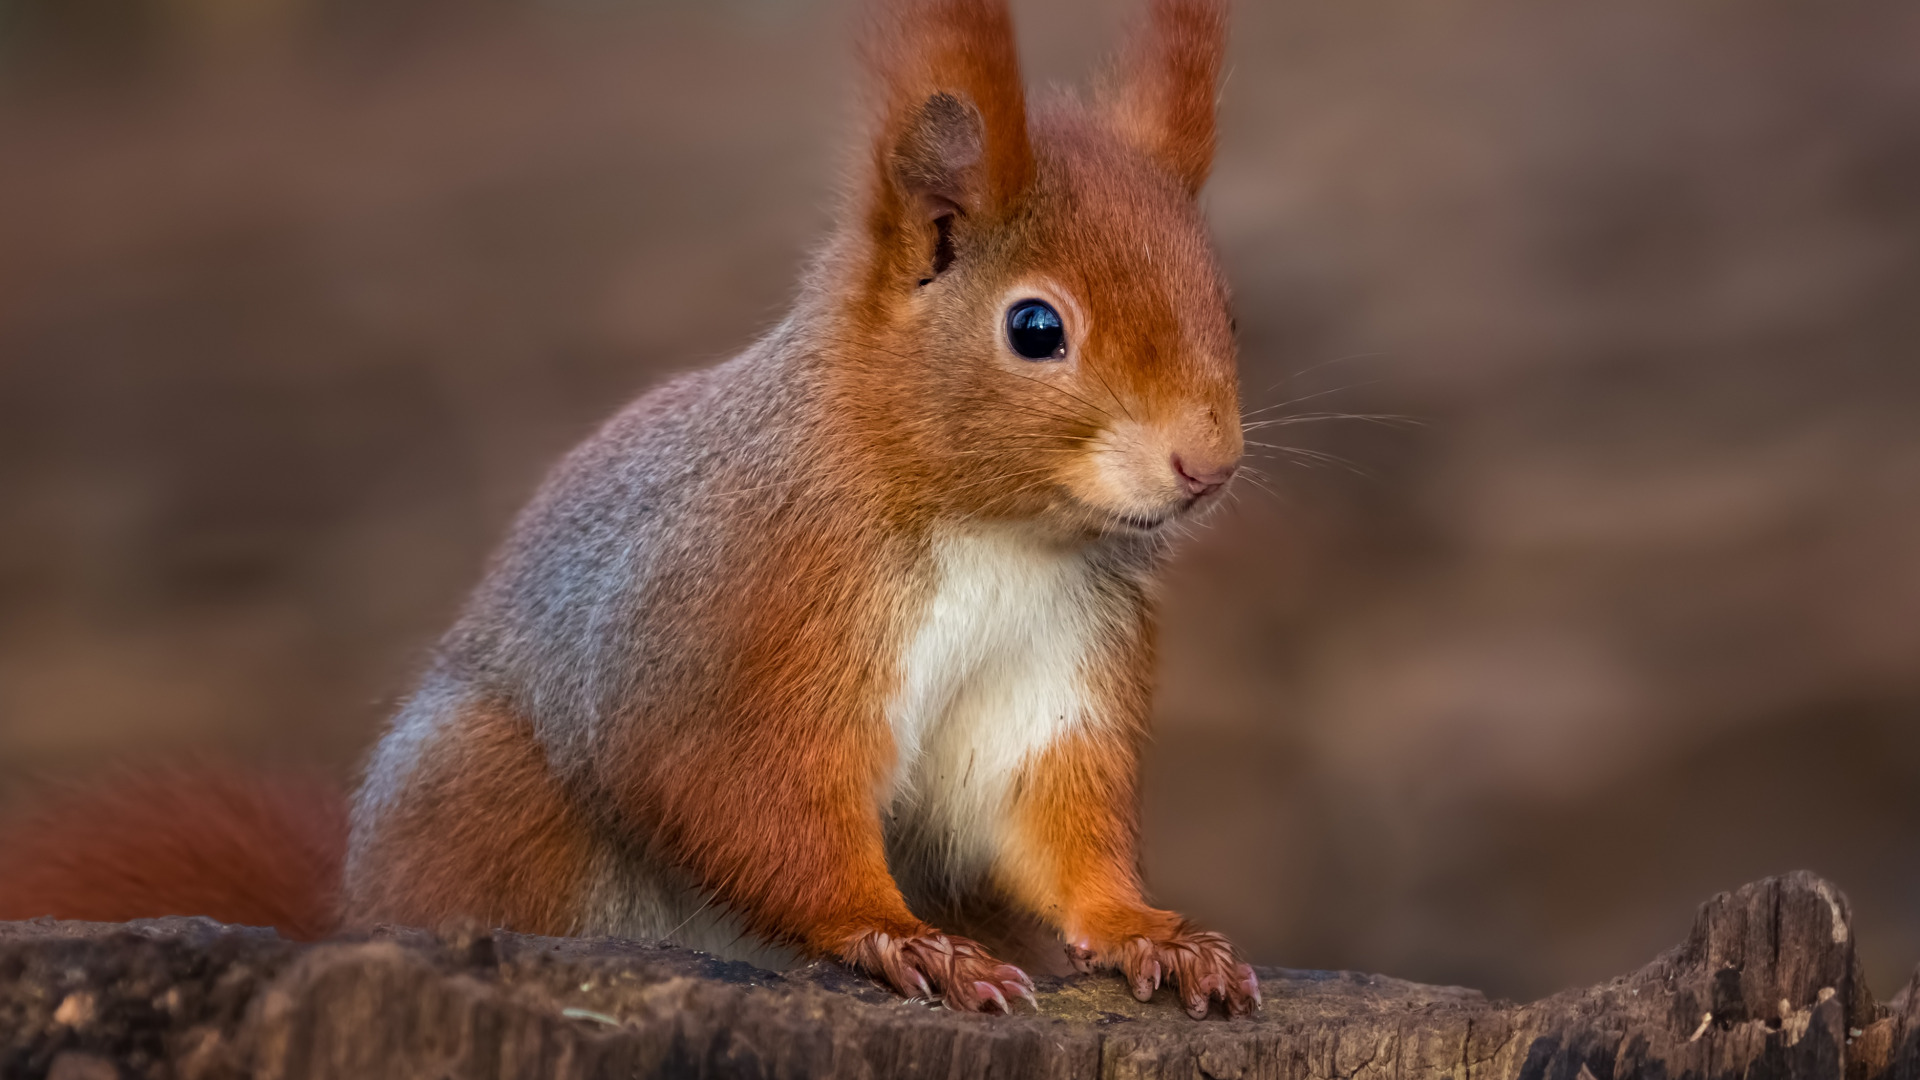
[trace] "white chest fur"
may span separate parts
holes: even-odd
[[[1110,599],[1103,600],[1096,573],[1082,551],[1061,548],[1012,529],[995,528],[943,534],[934,543],[937,588],[903,652],[901,683],[887,711],[898,755],[891,795],[895,816],[937,843],[950,873],[984,870],[1003,840],[1013,782],[1025,760],[1062,734],[1089,720],[1087,669],[1100,640]]]

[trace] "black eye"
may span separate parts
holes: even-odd
[[[1007,333],[1009,342],[1016,353],[1029,360],[1045,360],[1063,357],[1066,352],[1064,327],[1058,312],[1044,301],[1029,299],[1014,304],[1007,313]]]

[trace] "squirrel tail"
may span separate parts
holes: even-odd
[[[273,927],[289,939],[310,940],[324,936],[336,927],[348,828],[346,802],[339,789],[305,776],[256,776],[239,769],[201,764],[122,773],[56,797],[0,827],[0,921],[43,917],[109,922],[172,915],[199,915],[234,924]]]

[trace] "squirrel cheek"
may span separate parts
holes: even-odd
[[[1155,516],[1182,502],[1176,476],[1169,467],[1169,441],[1163,433],[1131,420],[1124,420],[1099,434],[1071,472],[1069,481],[1077,498],[1088,505],[1122,516]]]

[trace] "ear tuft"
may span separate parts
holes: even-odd
[[[1147,19],[1120,66],[1109,108],[1120,135],[1169,171],[1193,194],[1197,194],[1210,172],[1214,152],[1216,92],[1225,50],[1227,16],[1224,0],[1151,0]]]

